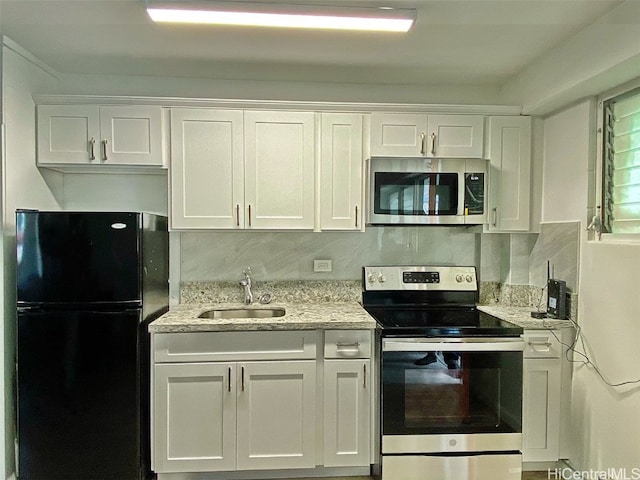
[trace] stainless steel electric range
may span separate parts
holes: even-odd
[[[521,475],[522,371],[523,353],[522,328],[477,310],[478,284],[475,267],[432,266],[363,267],[363,306],[380,324],[381,458],[378,475],[385,480],[519,480]]]

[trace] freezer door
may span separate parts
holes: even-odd
[[[140,480],[148,471],[148,395],[146,339],[138,310],[117,312],[18,312],[17,375],[18,396],[17,407],[18,467],[20,480]]]
[[[140,213],[91,212],[54,212],[18,211],[16,215],[17,297],[18,305],[39,304],[81,304],[86,303],[141,302]]]

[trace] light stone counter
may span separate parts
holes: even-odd
[[[247,308],[245,304],[223,303],[197,304],[183,304],[173,307],[166,313],[149,325],[149,331],[155,333],[218,331],[282,330],[346,329],[375,329],[377,325],[376,321],[356,302],[325,302],[323,303],[276,303],[265,305],[255,304],[248,307],[253,309],[276,308],[285,308],[285,315],[281,317],[267,318],[210,319],[197,317],[202,311],[213,309],[230,309]]]
[[[547,319],[536,319],[531,316],[531,311],[535,311],[535,308],[531,307],[495,306],[478,305],[479,310],[499,318],[517,325],[525,329],[546,329],[569,328],[573,326],[571,320]]]

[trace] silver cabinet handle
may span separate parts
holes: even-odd
[[[360,345],[359,342],[337,342],[336,345],[337,349],[338,348],[350,347],[359,348]]]
[[[240,206],[238,203],[236,206],[236,226],[239,227],[240,225],[239,216],[240,210]]]
[[[355,209],[355,228],[359,228],[358,221],[358,207],[356,204]]]
[[[497,207],[494,207],[492,210],[492,225],[493,227],[497,227]]]
[[[363,365],[363,388],[366,389],[367,387],[367,367],[366,363],[364,364]]]
[[[248,208],[248,226],[251,227],[252,225],[252,217],[251,206],[249,203]]]
[[[243,365],[241,368],[241,390],[244,391],[245,391],[245,368]]]
[[[89,159],[91,160],[95,160],[95,150],[94,152],[95,144],[95,138],[92,137],[89,141]]]
[[[228,392],[231,392],[231,381],[232,369],[230,366],[228,369]]]
[[[430,137],[431,139],[431,155],[435,155],[435,150],[436,134],[434,133],[432,133]]]
[[[529,341],[528,340],[527,345],[532,346],[542,346],[551,347],[552,345],[552,343],[548,341],[544,342],[535,342]]]
[[[420,154],[424,156],[425,154],[425,143],[426,135],[423,131],[420,135]]]
[[[104,161],[108,160],[107,151],[107,144],[109,142],[105,139],[101,141],[102,149],[102,156]]]

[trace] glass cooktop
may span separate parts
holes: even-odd
[[[417,335],[426,336],[519,336],[524,332],[521,327],[478,310],[474,307],[447,308],[397,307],[382,306],[378,307],[364,307],[373,316],[381,327],[383,336],[413,336]]]

